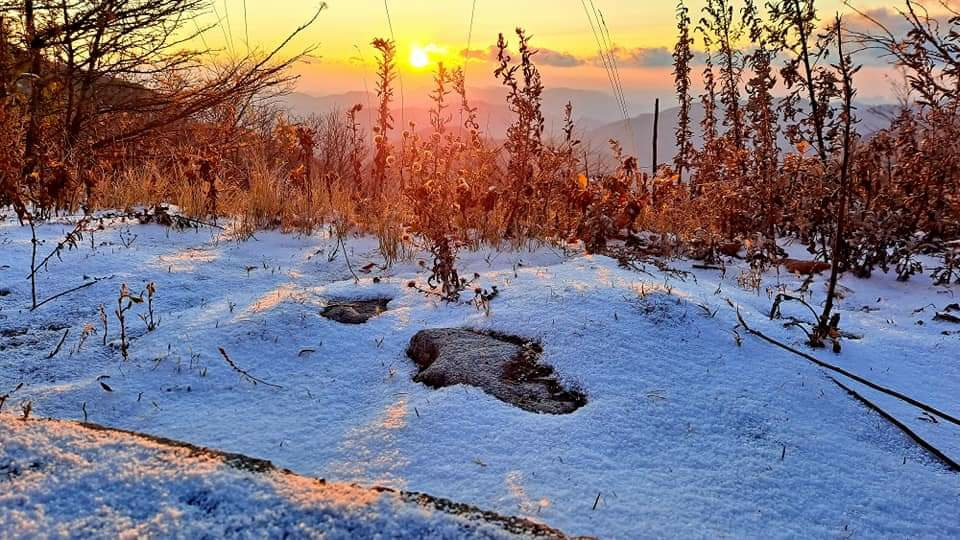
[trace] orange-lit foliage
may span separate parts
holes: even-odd
[[[955,242],[960,234],[960,106],[952,89],[960,87],[960,55],[951,40],[960,23],[953,18],[942,35],[918,13],[905,19],[915,30],[902,38],[881,32],[873,41],[903,65],[922,106],[906,106],[888,129],[844,143],[844,129],[856,112],[843,106],[845,72],[856,68],[829,59],[843,43],[843,32],[820,35],[814,1],[710,0],[698,28],[706,52],[700,145],[694,144],[690,14],[680,2],[675,74],[682,113],[676,136],[681,151],[672,164],[649,176],[613,141],[614,171],[589,170],[574,132],[572,104],[566,107],[563,134],[554,138],[544,136],[543,87],[530,37],[518,28],[514,50],[501,34],[494,74],[507,92],[507,106],[514,116],[506,133],[483,133],[461,69],[436,66],[429,126],[393,125],[396,45],[385,39],[373,40],[379,63],[372,134],[360,130],[360,107],[291,120],[258,99],[288,82],[287,63],[250,57],[201,71],[179,69],[185,60],[161,55],[165,68],[132,95],[110,95],[154,107],[146,114],[124,113],[117,101],[90,102],[91,88],[69,98],[62,79],[81,85],[87,79],[81,67],[51,72],[50,65],[70,65],[59,50],[43,50],[39,94],[21,82],[30,65],[23,52],[31,32],[21,18],[0,21],[0,205],[17,205],[18,214],[40,219],[59,209],[110,207],[171,202],[193,217],[235,216],[242,235],[266,226],[306,232],[330,224],[339,238],[353,231],[374,233],[388,262],[418,247],[435,253],[434,276],[446,297],[456,296],[465,283],[454,271],[458,249],[485,244],[581,241],[590,252],[603,252],[614,238],[638,246],[639,230],[657,233],[656,252],[716,259],[740,245],[759,267],[784,259],[774,240],[787,236],[804,243],[819,260],[838,260],[840,268],[865,276],[875,269],[894,269],[904,279],[919,271],[918,253],[948,253],[943,267],[933,271],[943,283],[960,278]],[[104,80],[127,84],[133,78],[130,65],[110,65],[101,70]],[[116,44],[156,29],[148,25],[117,30]],[[31,118],[41,118],[34,151],[25,149]],[[161,4],[192,14],[189,0],[162,0]],[[93,117],[81,112],[96,104],[109,112]],[[737,50],[739,34],[749,37],[749,50]],[[32,96],[47,114],[31,115]],[[845,170],[849,189],[840,189]]]

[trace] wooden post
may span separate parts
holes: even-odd
[[[658,142],[659,120],[659,109],[660,101],[658,97],[655,101],[655,106],[653,128],[652,164],[652,174],[655,178],[659,167],[658,158]]]

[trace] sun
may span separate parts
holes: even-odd
[[[449,57],[447,48],[431,42],[425,45],[412,44],[410,50],[410,55],[408,60],[411,67],[419,70],[441,62],[446,64]]]
[[[425,48],[414,46],[411,51],[409,62],[414,68],[421,69],[426,67],[430,62],[429,51]]]

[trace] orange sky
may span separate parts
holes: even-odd
[[[392,33],[383,0],[327,0],[328,7],[315,24],[290,44],[291,51],[316,45],[316,57],[310,63],[299,67],[301,91],[318,95],[364,89],[364,78],[370,86],[373,76],[371,38],[394,36],[398,45],[404,82],[413,91],[428,84],[431,64],[419,69],[411,65],[410,57],[417,48],[432,62],[442,60],[448,64],[462,62],[460,51],[467,49],[473,0],[388,0]],[[610,87],[604,70],[594,65],[597,45],[581,0],[477,0],[470,49],[481,52],[495,43],[498,32],[510,33],[519,25],[534,35],[534,45],[542,50],[540,64],[546,85],[605,90]],[[672,86],[668,55],[675,39],[674,1],[592,0],[605,19],[612,39],[620,51],[620,71],[629,101],[631,91],[668,93]],[[209,14],[208,21],[221,23],[204,35],[208,46],[243,52],[249,47],[268,48],[280,42],[288,33],[309,18],[320,2],[313,0],[214,0],[215,12]],[[887,68],[867,68],[861,77],[862,97],[870,99],[890,94]],[[490,62],[476,59],[468,64],[468,83],[474,86],[494,86]],[[819,0],[818,7],[825,16],[838,11],[850,13],[840,0]],[[873,10],[892,5],[888,0],[850,0],[858,9]],[[691,0],[688,5],[695,12],[702,6],[703,0]]]

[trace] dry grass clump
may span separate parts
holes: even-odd
[[[376,103],[301,119],[288,119],[260,98],[284,87],[288,63],[244,58],[195,80],[185,79],[168,50],[142,53],[170,71],[149,85],[149,96],[88,92],[73,97],[107,112],[72,123],[56,77],[84,78],[84,71],[46,72],[44,62],[65,61],[54,48],[26,49],[36,31],[23,15],[0,22],[0,57],[5,89],[25,73],[18,57],[40,54],[39,74],[45,93],[0,93],[0,204],[12,204],[22,219],[39,220],[55,211],[174,203],[188,216],[206,220],[232,216],[241,237],[266,227],[305,233],[328,225],[339,240],[354,232],[375,234],[388,264],[421,247],[434,252],[433,277],[447,296],[455,296],[465,285],[455,271],[457,251],[491,244],[521,247],[533,242],[581,242],[590,252],[603,252],[615,238],[663,254],[713,259],[742,252],[759,268],[784,260],[776,239],[786,236],[804,243],[816,259],[831,262],[831,282],[843,270],[865,277],[876,269],[896,271],[903,280],[923,270],[917,255],[946,253],[942,267],[930,269],[941,283],[958,280],[955,242],[960,236],[960,104],[952,90],[960,85],[960,57],[952,43],[960,17],[937,27],[910,1],[903,10],[911,33],[898,37],[880,26],[874,36],[849,33],[840,19],[828,25],[818,20],[814,0],[779,0],[760,5],[754,0],[710,0],[698,17],[680,3],[674,72],[680,108],[676,155],[670,164],[647,172],[613,140],[610,145],[611,171],[598,171],[575,135],[573,104],[567,104],[562,134],[552,138],[544,135],[543,86],[530,36],[518,28],[512,49],[507,36],[499,35],[494,75],[505,89],[513,120],[505,134],[483,133],[462,70],[439,65],[434,75],[429,126],[398,125],[391,112],[396,107],[396,46],[388,39],[373,40],[377,60]],[[906,104],[888,128],[868,137],[856,136],[853,77],[857,70],[847,52],[864,42],[879,47],[903,66],[917,104]],[[164,32],[163,14],[151,21],[119,19],[118,33]],[[697,46],[705,50],[702,94],[694,95],[690,66]],[[127,65],[109,65],[101,75],[108,81],[132,79]],[[131,116],[126,99],[153,104],[155,113]],[[699,127],[691,122],[691,108],[698,100],[707,112]],[[375,119],[371,133],[364,133],[357,118],[369,111]],[[35,106],[47,111],[52,121],[38,125]],[[654,232],[655,246],[640,237],[640,231]],[[778,137],[782,131],[789,140],[785,149]]]

